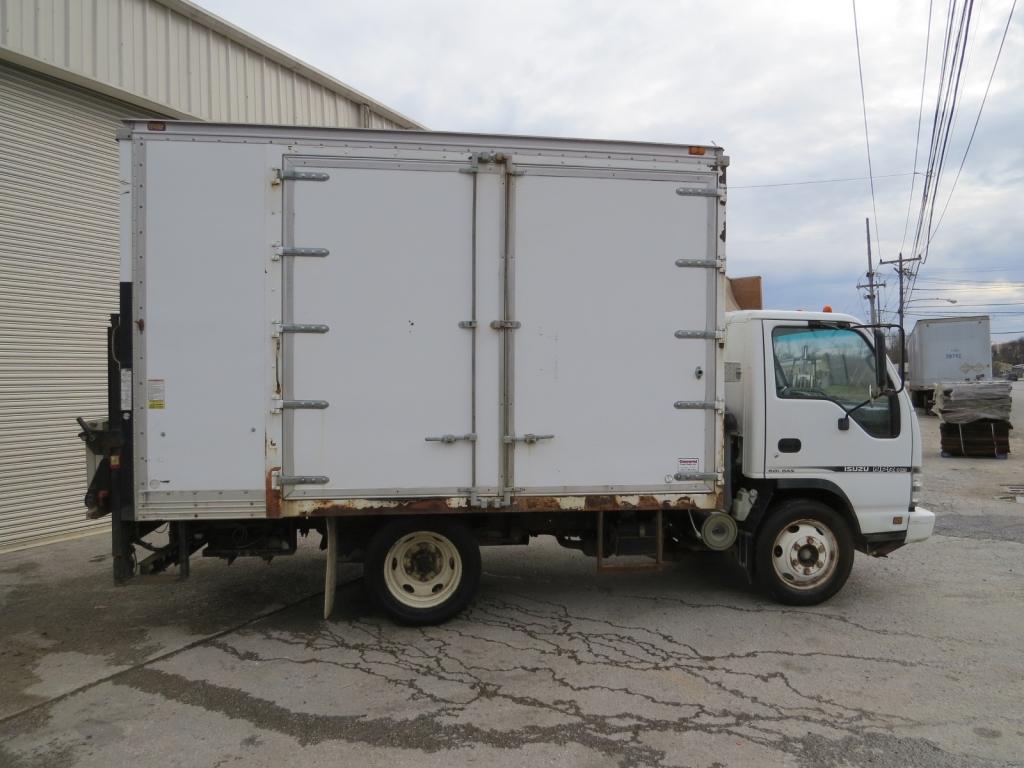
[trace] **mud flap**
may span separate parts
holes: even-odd
[[[324,599],[324,620],[329,619],[333,611],[337,581],[337,560],[338,556],[337,539],[337,522],[335,518],[329,516],[326,520],[327,540]]]

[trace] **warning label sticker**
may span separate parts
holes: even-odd
[[[165,409],[165,380],[161,379],[147,379],[147,397],[149,409]]]

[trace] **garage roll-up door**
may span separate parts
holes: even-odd
[[[118,286],[118,155],[115,134],[122,118],[139,115],[140,110],[5,64],[0,64],[0,281],[0,551],[105,526],[84,519],[85,459],[74,417],[102,417],[106,409],[105,330],[110,312],[116,311]]]

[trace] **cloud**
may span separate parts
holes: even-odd
[[[199,0],[203,6],[435,129],[685,142],[717,141],[730,155],[729,261],[732,274],[763,274],[769,305],[813,309],[824,303],[862,315],[864,306],[855,287],[866,268],[864,218],[873,213],[867,182],[752,189],[738,187],[762,183],[865,176],[867,169],[851,5],[803,0],[780,3],[614,2],[610,0],[500,3],[483,0],[360,3],[317,0],[290,4],[285,14],[276,0]],[[971,153],[921,275],[933,269],[1007,267],[995,275],[1024,281],[1024,219],[1019,213],[1024,187],[1024,24],[1014,21]],[[928,3],[914,2],[862,2],[858,10],[874,174],[907,173],[913,169]],[[973,123],[1012,0],[976,3],[961,101],[938,202],[941,211]],[[881,256],[894,259],[901,246],[911,201],[910,241],[921,189],[920,178],[910,199],[911,176],[877,179],[875,186]],[[938,69],[931,66],[925,99],[919,167],[925,164]],[[930,57],[935,65],[941,47],[945,7],[934,4]],[[994,328],[1024,327],[1024,317],[993,315]],[[892,308],[896,290],[885,290]]]

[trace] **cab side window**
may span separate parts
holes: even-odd
[[[855,330],[844,328],[810,328],[806,327],[781,327],[773,329],[772,336],[777,397],[785,399],[829,399],[848,410],[860,406],[850,417],[870,435],[877,438],[892,438],[898,436],[900,427],[898,399],[895,395],[870,399],[876,381],[873,349],[866,338]]]

